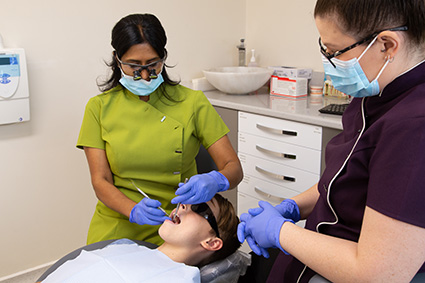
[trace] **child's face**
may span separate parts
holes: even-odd
[[[159,234],[164,241],[171,244],[184,245],[197,245],[201,242],[215,236],[214,233],[209,233],[212,229],[207,220],[200,215],[191,210],[191,204],[186,205],[182,204],[179,209],[178,213],[180,221],[173,222],[167,219],[161,226],[159,230]],[[217,220],[219,213],[219,208],[215,198],[207,203]],[[171,215],[171,218],[174,214],[174,210]]]

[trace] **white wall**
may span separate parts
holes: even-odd
[[[96,79],[107,74],[103,60],[108,60],[112,50],[110,46],[110,32],[114,24],[122,17],[130,13],[145,12],[156,14],[162,22],[168,37],[169,64],[177,64],[170,74],[180,77],[183,81],[202,76],[201,69],[237,64],[237,46],[240,38],[246,37],[248,48],[256,48],[260,65],[279,65],[306,66],[321,69],[317,46],[317,35],[311,15],[315,0],[292,1],[284,0],[209,0],[164,0],[160,1],[128,0],[119,2],[110,0],[85,1],[46,0],[42,1],[16,0],[2,2],[0,13],[0,31],[6,47],[23,47],[26,51],[28,64],[31,111],[31,121],[12,125],[0,125],[0,222],[3,226],[0,235],[0,278],[27,269],[50,262],[85,244],[87,230],[96,201],[91,186],[84,153],[75,147],[85,105],[88,99],[98,93]]]
[[[280,65],[284,66],[305,67],[312,68],[317,71],[323,71],[322,63],[318,46],[318,33],[315,26],[313,15],[314,7],[316,0],[291,1],[287,0],[282,1],[276,0],[246,0],[247,6],[246,40],[247,46],[247,63],[251,56],[251,49],[254,48],[258,63],[262,66]]]

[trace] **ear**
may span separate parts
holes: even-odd
[[[400,33],[392,31],[383,31],[379,36],[377,40],[380,45],[381,51],[383,52],[384,58],[392,59],[396,56],[400,49],[400,45],[402,42],[402,38],[400,34]]]
[[[205,249],[209,251],[215,251],[219,250],[223,247],[223,243],[222,239],[215,237],[208,240],[203,241],[201,242],[201,246]]]

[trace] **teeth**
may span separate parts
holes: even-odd
[[[175,214],[173,218],[173,223],[178,224],[180,224],[180,219],[179,215]]]

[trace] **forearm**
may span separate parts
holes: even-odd
[[[280,243],[284,250],[292,255],[315,271],[333,282],[350,282],[351,277],[353,282],[361,282],[362,274],[359,274],[358,262],[356,260],[357,243],[321,234],[308,230],[302,228],[289,222],[285,222],[281,229],[280,238]]]
[[[317,189],[317,184],[316,184],[306,191],[292,198],[297,204],[299,208],[301,216],[301,219],[306,219],[310,214],[316,204],[317,201],[319,197],[319,193]]]
[[[234,160],[230,161],[232,162],[227,163],[223,169],[218,171],[221,173],[226,177],[229,182],[229,189],[232,189],[236,187],[241,181],[243,177],[243,172],[240,164],[238,159]]]
[[[279,240],[282,248],[315,271],[333,282],[409,282],[423,264],[425,257],[425,229],[393,219],[378,212],[366,207],[361,231],[358,243],[351,241],[318,233],[298,227],[289,222],[285,222],[280,229]]]
[[[230,142],[226,134],[225,135],[208,148],[208,152],[214,161],[217,167],[219,172],[225,176],[229,182],[229,189],[235,188],[239,184],[243,177],[243,173],[241,165],[239,159]]]
[[[97,198],[104,204],[111,209],[128,217],[129,217],[132,209],[136,204],[136,202],[132,201],[110,182],[104,179],[102,180],[92,180],[92,184],[96,194]]]

